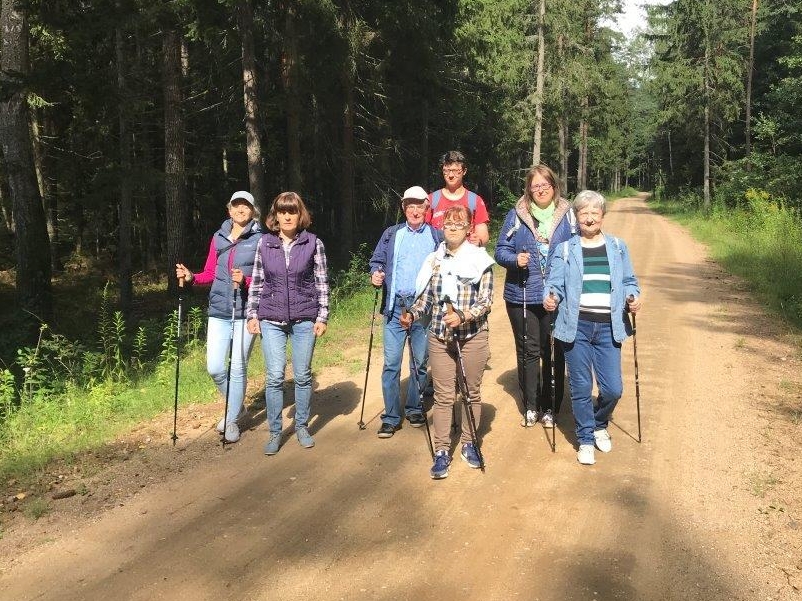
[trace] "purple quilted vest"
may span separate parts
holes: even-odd
[[[281,239],[274,232],[264,234],[261,249],[261,255],[264,278],[258,313],[259,319],[278,321],[315,320],[318,314],[318,293],[315,286],[314,269],[314,260],[317,238],[314,234],[304,230],[299,235],[297,240],[290,250],[289,265],[285,261],[285,255]]]

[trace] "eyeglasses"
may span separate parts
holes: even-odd
[[[448,222],[443,225],[444,230],[456,231],[464,229],[469,225],[464,222]]]
[[[584,220],[588,218],[591,218],[595,220],[600,220],[603,216],[602,210],[592,210],[586,211],[584,210],[577,213],[577,218],[580,220]]]
[[[549,183],[542,183],[540,184],[535,184],[530,186],[530,190],[534,193],[539,193],[551,189],[552,185]]]
[[[446,175],[457,175],[463,172],[463,168],[443,168],[443,173]]]

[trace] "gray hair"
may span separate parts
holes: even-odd
[[[573,204],[573,209],[578,215],[579,211],[589,206],[593,208],[600,208],[603,216],[606,214],[606,202],[604,196],[598,192],[591,190],[583,190],[576,195]]]

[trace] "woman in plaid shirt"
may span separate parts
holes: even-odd
[[[416,302],[401,320],[403,327],[409,327],[413,321],[431,313],[431,322],[428,335],[429,355],[434,387],[433,423],[435,458],[430,474],[433,479],[447,478],[450,464],[450,430],[453,405],[456,399],[455,382],[458,372],[456,344],[460,344],[468,387],[469,402],[477,428],[481,417],[481,381],[489,354],[489,340],[487,318],[491,308],[493,295],[492,259],[483,248],[475,246],[466,241],[471,221],[471,212],[467,207],[457,206],[448,209],[444,216],[444,242],[426,259],[418,277]],[[480,468],[479,455],[472,441],[468,416],[463,413],[461,439],[462,445],[461,455],[471,468]],[[445,298],[450,300],[455,311],[448,312]]]

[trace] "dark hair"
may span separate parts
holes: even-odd
[[[440,162],[441,167],[442,167],[448,164],[457,163],[461,163],[466,168],[466,159],[463,153],[457,150],[452,150],[447,152],[441,157]]]
[[[534,200],[530,187],[533,179],[538,174],[546,180],[552,187],[554,191],[554,195],[552,200],[556,205],[561,196],[561,191],[559,185],[559,181],[554,171],[544,164],[540,164],[531,168],[527,173],[525,184],[524,193],[527,203],[532,203]]]
[[[269,231],[276,232],[280,231],[280,227],[277,217],[277,212],[285,212],[295,214],[299,214],[299,222],[298,227],[299,231],[306,229],[312,224],[311,216],[302,199],[296,192],[289,191],[280,193],[273,201],[270,209],[265,219],[266,226]]]

